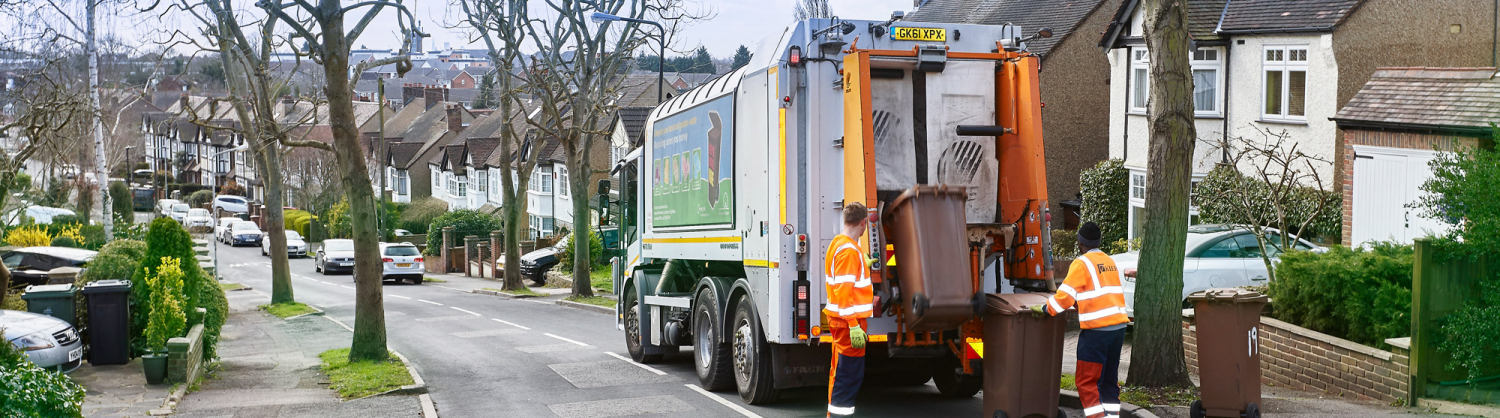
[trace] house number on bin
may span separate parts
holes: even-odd
[[[1248,342],[1248,356],[1254,356],[1258,351],[1258,327],[1253,327],[1247,332],[1248,336],[1247,340]]]

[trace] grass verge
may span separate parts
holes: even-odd
[[[320,369],[330,377],[330,387],[338,392],[343,399],[359,398],[381,393],[415,383],[403,363],[392,354],[386,361],[373,361],[349,362],[349,348],[325,351],[318,356],[324,361]]]
[[[441,279],[433,277],[427,276],[429,277],[424,277],[424,282],[439,283],[447,283],[448,281]]]
[[[591,296],[585,297],[575,296],[571,296],[564,299],[569,301],[599,306],[612,308],[616,307],[617,301],[598,296]]]
[[[605,265],[606,266],[595,266],[590,274],[591,284],[594,288],[603,290],[607,292],[613,292],[613,281],[611,275],[611,270],[609,266]]]
[[[539,297],[544,295],[531,290],[531,289],[523,286],[518,290],[506,290],[495,288],[483,288],[483,290],[498,292],[515,295]]]
[[[239,290],[246,289],[249,287],[239,283],[225,282],[221,282],[220,286],[223,291],[234,291]]]
[[[1148,407],[1156,405],[1181,406],[1188,406],[1195,400],[1200,398],[1199,389],[1195,387],[1187,388],[1149,388],[1133,386],[1124,386],[1122,383],[1120,399],[1122,402],[1144,407]],[[1075,376],[1071,374],[1063,374],[1061,379],[1060,388],[1064,390],[1077,391]]]
[[[311,307],[299,302],[285,303],[262,305],[258,308],[264,310],[283,319],[315,312],[317,311]]]

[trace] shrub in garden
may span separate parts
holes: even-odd
[[[211,190],[204,189],[195,191],[188,195],[183,201],[191,207],[194,208],[200,208],[209,203],[213,200],[214,194]]]
[[[1377,243],[1369,250],[1335,246],[1325,253],[1294,251],[1281,254],[1277,279],[1269,283],[1268,292],[1275,302],[1275,317],[1307,328],[1371,346],[1383,346],[1386,338],[1406,337],[1410,335],[1411,278],[1413,265],[1413,247],[1387,243]]]
[[[1054,260],[1060,260],[1065,261],[1074,259],[1078,256],[1077,241],[1077,235],[1076,231],[1057,229],[1051,229],[1051,246]]]
[[[334,238],[343,239],[352,238],[352,221],[350,217],[349,205],[346,197],[328,209],[323,216],[319,217],[326,223],[328,236],[324,238]]]
[[[134,214],[133,207],[133,194],[127,185],[122,182],[112,182],[109,187],[109,194],[111,198],[111,208],[116,224],[127,224],[132,223]]]
[[[75,239],[69,236],[58,236],[53,239],[49,245],[53,247],[58,247],[79,248],[79,243]]]
[[[30,247],[47,246],[51,244],[52,238],[45,227],[36,225],[15,228],[8,231],[5,236],[5,244],[18,247]]]
[[[53,227],[81,224],[85,221],[81,216],[75,215],[57,215],[53,216],[50,223]]]
[[[172,338],[182,336],[187,322],[183,297],[184,273],[180,267],[181,261],[173,257],[161,257],[156,273],[146,277],[147,285],[150,289],[151,298],[149,302],[148,324],[144,333],[147,349],[153,352],[160,353],[165,351],[167,341]]]
[[[428,197],[414,201],[401,212],[398,225],[414,234],[427,234],[436,231],[429,231],[428,227],[435,219],[448,211],[448,204],[440,199]]]
[[[46,417],[71,418],[82,417],[81,408],[85,398],[85,389],[65,375],[41,368],[30,362],[24,353],[9,343],[0,343],[0,417]]]
[[[147,314],[149,308],[146,304],[151,298],[151,291],[146,285],[147,271],[157,271],[163,257],[171,257],[180,260],[191,260],[181,264],[180,268],[184,274],[182,290],[184,313],[189,323],[203,322],[205,326],[204,345],[205,359],[216,356],[216,346],[227,312],[227,302],[216,280],[210,277],[197,265],[191,237],[177,222],[169,218],[159,218],[152,222],[146,240],[147,248],[140,267],[132,277],[131,328],[131,343],[133,351],[140,354],[147,347],[143,332],[148,321]],[[209,312],[201,318],[194,308],[204,308]]]
[[[1245,201],[1259,203],[1252,210],[1261,213],[1277,213],[1276,197],[1270,196],[1270,190],[1265,181],[1247,176],[1232,165],[1218,165],[1198,184],[1196,193],[1200,196],[1216,196],[1247,195],[1253,198],[1244,200],[1200,198],[1196,202],[1199,208],[1200,223],[1247,224],[1251,222],[1241,217],[1238,205]],[[1342,237],[1342,199],[1333,191],[1322,191],[1309,187],[1301,187],[1292,190],[1289,196],[1281,198],[1279,207],[1285,212],[1287,228],[1299,237],[1317,242],[1319,237]],[[1299,231],[1295,227],[1307,223],[1305,230]],[[1319,202],[1327,202],[1324,207],[1318,209]],[[1267,226],[1278,227],[1272,219],[1273,224]]]
[[[235,180],[231,179],[220,188],[220,194],[239,196],[246,196],[246,190],[244,186],[238,184]]]
[[[605,264],[603,243],[600,235],[591,229],[587,228],[583,228],[574,233],[574,239],[578,238],[577,235],[582,234],[587,238],[590,246],[590,258],[594,267],[597,267]],[[574,254],[575,246],[578,241],[570,239],[569,244],[563,247],[558,255],[559,263],[557,271],[561,272],[570,273],[573,267]]]
[[[304,237],[309,237],[309,229],[312,218],[311,213],[301,210],[287,210],[283,211],[284,223],[287,229],[295,231]]]
[[[1101,162],[1093,167],[1086,169],[1080,173],[1080,190],[1082,195],[1081,222],[1095,222],[1101,228],[1102,242],[1109,243],[1124,239],[1128,236],[1128,215],[1129,171],[1123,167],[1123,160],[1112,159]]]
[[[101,280],[129,280],[134,274],[140,260],[145,257],[147,246],[143,241],[120,239],[111,242],[100,249],[98,254],[87,264],[89,268],[84,270],[78,279],[82,283],[88,283]]]
[[[442,243],[442,231],[444,227],[454,226],[454,246],[461,245],[463,237],[472,235],[487,238],[492,231],[501,229],[499,220],[495,217],[476,210],[463,209],[445,213],[434,219],[428,227],[427,248],[429,255],[438,253]]]

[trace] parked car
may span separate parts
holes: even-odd
[[[22,210],[13,211],[5,216],[6,223],[9,225],[18,225],[23,223],[22,214],[36,224],[51,224],[55,216],[76,216],[75,212],[69,209],[41,206],[29,206]]]
[[[227,243],[226,238],[228,235],[224,233],[230,225],[231,225],[235,222],[242,221],[242,219],[235,217],[224,217],[218,219],[213,231],[215,239],[221,243]]]
[[[0,254],[0,259],[11,273],[13,286],[28,285],[44,285],[49,281],[48,271],[61,267],[73,267],[84,268],[88,262],[97,255],[96,251],[75,248],[59,247],[27,247],[13,250]]]
[[[424,259],[416,246],[409,243],[382,243],[380,247],[382,256],[382,282],[388,280],[400,281],[405,280],[415,284],[422,284],[424,271]]]
[[[248,201],[243,197],[231,195],[219,195],[214,198],[212,208],[216,210],[220,209],[230,213],[244,213],[248,212]]]
[[[152,200],[155,194],[155,190],[150,187],[132,187],[131,190],[132,197],[133,211],[148,211],[152,210],[153,206]]]
[[[1214,288],[1267,285],[1269,275],[1254,234],[1243,227],[1233,225],[1210,224],[1188,227],[1184,268],[1182,300],[1191,293]],[[1132,251],[1111,256],[1123,275],[1122,288],[1125,298],[1127,315],[1133,318],[1134,275],[1139,262],[1139,251]],[[1267,232],[1268,246],[1274,263],[1281,252],[1279,231],[1271,229]],[[1294,237],[1294,249],[1321,252],[1327,249]]]
[[[170,215],[172,206],[181,203],[181,201],[176,199],[161,199],[157,201],[155,210],[158,216],[166,217]]]
[[[208,210],[204,209],[192,208],[194,209],[189,209],[184,217],[183,226],[187,228],[200,227],[210,227],[214,226],[214,220]]]
[[[316,253],[314,261],[315,270],[327,275],[335,270],[348,272],[352,273],[355,264],[353,240],[347,239],[329,239],[324,241]]]
[[[171,206],[168,216],[174,220],[178,221],[180,223],[184,223],[188,212],[191,208],[187,203],[176,203]]]
[[[78,331],[65,321],[49,316],[14,310],[0,310],[0,338],[23,351],[31,362],[41,367],[70,373],[82,364],[83,346]]]
[[[412,235],[408,230],[404,229],[395,229],[393,232],[394,236],[408,236]]]
[[[257,225],[248,221],[235,221],[230,227],[226,233],[226,241],[232,246],[238,246],[242,244],[255,245],[261,245],[264,235]]]
[[[563,238],[556,244],[550,247],[535,250],[522,256],[520,268],[523,277],[528,278],[538,285],[546,284],[545,273],[557,265],[560,260],[558,256],[563,248],[570,242],[571,234]]]
[[[287,250],[288,258],[303,257],[307,256],[308,250],[308,245],[303,238],[297,231],[289,230],[285,230]],[[264,256],[270,256],[270,239],[263,239],[261,245],[261,254]]]

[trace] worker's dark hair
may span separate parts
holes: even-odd
[[[868,208],[862,203],[855,202],[845,205],[843,208],[843,223],[848,226],[856,225],[868,218]]]

